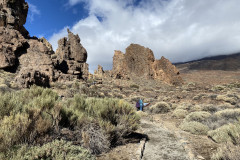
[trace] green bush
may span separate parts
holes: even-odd
[[[0,127],[0,152],[4,152],[12,146],[16,144],[17,144],[21,143],[25,141],[25,135],[28,134],[28,128],[30,124],[31,123],[26,114],[15,114],[17,115],[5,116],[4,118],[1,122]]]
[[[213,130],[208,132],[208,136],[212,138],[214,141],[218,143],[231,142],[235,144],[239,143],[238,140],[240,137],[240,124],[234,123],[236,124],[228,124],[216,129],[217,130]]]
[[[218,106],[212,105],[206,105],[204,106],[203,107],[203,111],[210,112],[208,113],[213,113],[217,112],[220,108],[216,107]]]
[[[118,140],[130,134],[138,128],[140,118],[136,113],[133,107],[126,102],[122,100],[105,98],[105,99],[90,98],[86,100],[79,95],[75,95],[75,97],[67,102],[65,106],[61,111],[61,115],[62,119],[60,123],[61,125],[66,126],[70,125],[73,128],[80,128],[89,123],[89,122],[98,123],[102,130],[108,135],[111,144],[119,142]]]
[[[181,119],[186,117],[188,113],[188,111],[181,109],[175,109],[172,115],[174,115],[172,116],[180,119]]]
[[[171,108],[170,109],[170,105],[165,102],[160,102],[150,107],[150,111],[153,113],[157,114],[161,113],[165,113],[169,112]]]
[[[215,100],[224,101],[233,105],[235,105],[237,102],[237,98],[235,97],[231,97],[227,95],[219,95],[215,98],[217,99]]]
[[[1,119],[0,128],[1,128],[0,135],[0,139],[1,143],[0,148],[7,150],[13,145],[19,144],[23,142],[31,143],[37,139],[35,138],[42,136],[52,130],[56,127],[55,118],[58,113],[56,110],[57,101],[58,97],[56,93],[49,89],[45,89],[40,87],[32,86],[31,88],[13,93],[9,93],[3,94],[0,98],[0,121]]]
[[[76,146],[74,145],[70,142],[66,142],[62,140],[56,140],[54,141],[46,144],[42,146],[39,146],[29,147],[25,145],[24,145],[19,149],[18,149],[16,153],[12,153],[12,156],[8,159],[13,160],[40,160],[44,159],[45,160],[49,159],[62,160],[95,160],[95,157],[90,154],[87,150],[79,146]]]
[[[220,118],[231,119],[236,119],[237,120],[240,116],[240,109],[239,108],[237,109],[227,109],[220,111],[216,112],[215,115]]]
[[[139,86],[135,84],[133,84],[129,86],[131,87],[129,88],[139,89]]]
[[[208,126],[205,125],[199,122],[193,121],[189,122],[183,121],[181,125],[180,126],[181,129],[187,132],[189,132],[193,134],[199,135],[203,135],[207,134],[207,133],[209,130]]]
[[[234,145],[231,143],[227,143],[217,149],[217,151],[212,155],[211,160],[238,160],[240,156],[240,151],[239,153],[240,147],[239,145]]]
[[[192,121],[203,122],[204,121],[211,116],[211,114],[207,112],[203,111],[198,111],[200,112],[193,112],[186,116],[187,117],[183,120],[188,122]]]

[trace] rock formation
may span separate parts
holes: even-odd
[[[148,48],[146,48],[137,44],[131,44],[126,50],[125,54],[120,51],[115,51],[115,53],[113,59],[113,68],[112,73],[114,77],[114,78],[121,79],[130,79],[134,77],[139,77],[148,79],[152,79],[159,80],[172,84],[181,84],[182,80],[177,69],[174,65],[172,65],[170,61],[163,57],[159,60],[155,60],[155,58],[153,52]]]
[[[86,63],[87,59],[87,52],[85,48],[81,45],[79,36],[78,35],[74,35],[71,31],[68,30],[68,38],[64,37],[58,41],[58,48],[56,52],[57,58],[55,65],[58,70],[62,71],[66,75],[62,74],[60,77],[61,80],[71,80],[74,78],[83,79],[87,79],[89,71],[88,70],[88,64]]]
[[[28,32],[23,26],[26,22],[27,15],[28,11],[28,4],[24,1],[26,0],[0,0],[0,27],[5,27],[16,30],[23,34],[25,36],[29,35],[28,34]]]
[[[19,71],[16,78],[17,83],[22,87],[26,88],[29,87],[34,84],[41,86],[48,87],[50,86],[50,82],[55,80],[54,73],[54,68],[53,63],[50,56],[52,52],[46,45],[39,40],[38,39],[32,40],[28,40],[29,47],[26,52],[26,54],[21,55],[19,58]]]
[[[15,80],[19,86],[24,88],[29,87],[34,84],[45,87],[49,87],[51,82],[72,80],[75,78],[82,79],[86,79],[88,76],[88,64],[86,63],[87,57],[87,53],[80,43],[80,39],[78,35],[75,35],[68,30],[69,35],[68,38],[64,38],[59,41],[59,47],[56,55],[55,55],[51,45],[45,38],[38,39],[38,38],[29,37],[28,31],[23,26],[26,21],[28,10],[28,4],[23,0],[0,0],[0,69],[4,69],[5,71],[16,72],[17,76],[16,76]]]
[[[27,44],[27,40],[21,35],[19,31],[3,27],[0,27],[0,69],[7,69],[16,65],[17,61],[17,57],[21,55],[25,47],[26,49]]]
[[[100,65],[98,65],[98,69],[94,71],[94,75],[95,77],[99,77],[99,78],[104,76],[104,72],[105,73],[102,66]]]
[[[56,52],[61,58],[61,59],[66,60],[73,60],[78,62],[85,63],[87,59],[87,52],[85,48],[81,45],[79,36],[78,35],[74,35],[68,28],[68,39],[65,37],[59,40],[58,43],[58,48]]]

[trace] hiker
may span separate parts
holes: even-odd
[[[143,107],[144,105],[142,99],[139,100],[140,111],[143,111]]]
[[[141,111],[143,111],[143,107],[145,107],[149,105],[151,103],[143,103],[143,101],[144,100],[140,99],[136,102],[136,108]]]

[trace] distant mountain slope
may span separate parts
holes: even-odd
[[[182,63],[177,63],[175,64],[177,68],[181,71],[196,70],[217,70],[232,71],[239,70],[240,68],[240,53],[235,53],[237,54],[225,55],[215,56],[211,57],[207,57],[199,60]]]

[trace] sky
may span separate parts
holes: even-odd
[[[123,53],[127,47],[132,43],[140,44],[153,50],[156,60],[162,56],[167,57],[172,63],[190,61],[210,56],[235,53],[240,51],[240,0],[26,0],[29,4],[29,14],[25,26],[32,36],[42,37],[43,36],[49,40],[55,51],[57,48],[57,41],[61,38],[67,36],[67,27],[74,33],[80,36],[82,45],[85,47],[88,53],[88,62],[90,71],[96,70],[98,64],[102,65],[105,69],[111,69],[112,65],[112,58],[114,54],[114,50],[121,50]]]

